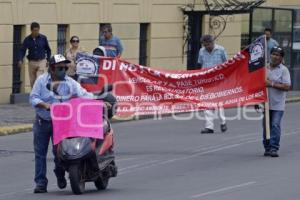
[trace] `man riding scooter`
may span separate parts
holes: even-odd
[[[88,92],[76,81],[66,75],[67,64],[71,62],[62,55],[58,54],[50,57],[48,72],[40,76],[36,81],[30,94],[30,102],[34,108],[36,113],[36,118],[33,127],[33,138],[35,157],[35,176],[34,180],[36,184],[34,191],[34,193],[43,193],[47,192],[47,188],[48,180],[46,176],[46,169],[47,165],[46,158],[48,149],[48,145],[53,132],[52,122],[50,114],[50,105],[54,103],[67,101],[74,96],[89,98],[94,98],[93,94]],[[56,156],[56,147],[53,145],[53,150],[55,166],[54,172],[57,178],[57,184],[60,189],[66,188],[67,183],[65,177],[65,171],[60,162]]]
[[[107,188],[110,178],[117,176],[117,167],[115,163],[114,148],[114,134],[110,124],[109,119],[114,115],[114,110],[111,105],[108,109],[107,104],[112,105],[116,103],[115,99],[108,95],[112,90],[112,85],[105,85],[102,90],[98,95],[97,99],[102,101],[90,100],[80,98],[76,98],[69,101],[67,110],[65,104],[56,104],[52,106],[52,113],[54,133],[54,143],[58,145],[57,154],[64,167],[69,174],[71,188],[74,194],[79,195],[84,193],[86,182],[93,182],[98,190],[104,190]],[[82,116],[89,119],[88,122],[88,126],[81,122]],[[81,110],[82,108],[79,104],[88,106],[86,112]],[[70,118],[66,118],[66,113],[70,112],[71,109],[73,114]],[[103,113],[102,109],[103,104],[108,110]]]

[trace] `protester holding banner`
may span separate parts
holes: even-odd
[[[76,79],[76,56],[78,52],[82,52],[83,51],[79,44],[80,41],[78,36],[72,36],[70,40],[71,47],[68,49],[67,50],[65,54],[66,58],[72,62],[69,65],[68,63],[68,68],[67,75],[75,79]]]
[[[109,24],[108,24],[103,27],[102,32],[103,35],[100,38],[100,45],[104,47],[106,51],[108,57],[120,57],[123,51],[123,47],[121,42],[119,38],[118,37],[113,35],[112,30],[112,26]]]
[[[227,59],[227,54],[225,50],[222,46],[215,44],[214,41],[213,37],[210,35],[203,35],[201,39],[201,42],[203,46],[200,50],[199,53],[198,62],[198,66],[201,68],[209,68],[214,66],[218,64],[224,63]],[[206,123],[205,127],[206,128],[201,131],[202,134],[214,133],[214,123],[213,121],[215,117],[215,112],[211,110],[205,110],[204,112]],[[227,130],[227,127],[223,108],[220,108],[218,111],[216,110],[219,114],[221,121],[221,131],[224,132]]]
[[[268,86],[269,101],[269,105],[270,109],[269,113],[270,117],[270,139],[268,142],[266,139],[266,131],[264,127],[263,143],[265,150],[264,156],[278,157],[278,151],[280,146],[281,126],[281,122],[284,112],[285,108],[286,94],[290,88],[291,84],[291,80],[289,71],[287,67],[282,64],[284,53],[283,49],[279,47],[273,47],[271,50],[271,61],[270,66],[268,69],[268,73],[266,83],[267,88]]]
[[[36,118],[33,129],[35,160],[35,176],[34,180],[36,184],[34,191],[34,193],[43,193],[47,192],[47,187],[48,181],[46,177],[46,166],[47,162],[46,160],[49,141],[52,136],[52,132],[53,130],[50,112],[50,105],[54,103],[67,101],[74,96],[92,98],[94,95],[82,88],[80,84],[68,76],[66,74],[70,61],[63,56],[59,54],[51,57],[49,63],[50,66],[47,73],[40,76],[36,81],[30,95],[30,102],[35,109],[36,113]],[[67,183],[65,177],[65,172],[56,156],[56,147],[53,145],[53,150],[55,166],[54,172],[57,178],[57,184],[60,189],[66,188]]]

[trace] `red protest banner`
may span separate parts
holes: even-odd
[[[203,109],[212,109],[220,107],[228,108],[260,103],[266,101],[265,74],[264,62],[260,60],[264,54],[262,54],[264,46],[260,43],[255,43],[247,49],[240,52],[226,62],[208,69],[195,70],[191,71],[183,70],[160,70],[133,64],[124,60],[111,58],[100,58],[100,66],[98,72],[100,75],[96,83],[91,84],[87,83],[82,85],[90,91],[99,90],[104,83],[114,84],[114,92],[118,101],[118,106],[117,115],[122,116],[156,114],[195,111]]]

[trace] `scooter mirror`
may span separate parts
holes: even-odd
[[[102,92],[111,92],[113,89],[113,85],[111,84],[108,84],[104,85],[104,86],[102,90]]]
[[[103,94],[105,94],[104,96],[106,96],[106,92],[107,93],[111,92],[113,89],[113,85],[109,84],[105,84],[107,85],[104,85],[101,91],[102,92],[97,93],[93,93],[97,96],[100,96],[101,99],[103,97],[101,97]]]

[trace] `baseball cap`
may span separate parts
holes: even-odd
[[[49,61],[49,64],[52,65],[60,63],[67,63],[65,64],[71,63],[71,61],[66,59],[63,55],[59,54],[58,54],[51,56],[51,57]]]
[[[271,50],[271,55],[274,51],[275,52],[279,53],[283,58],[284,56],[284,52],[282,48],[277,46],[273,47]]]

